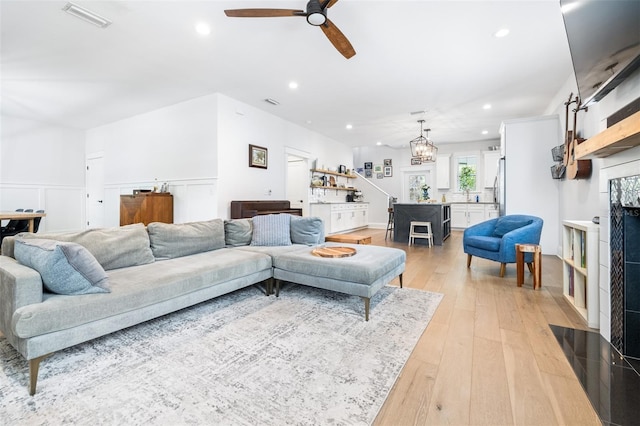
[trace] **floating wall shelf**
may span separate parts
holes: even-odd
[[[640,145],[640,111],[617,123],[576,146],[575,153],[577,159],[582,159],[603,158]]]

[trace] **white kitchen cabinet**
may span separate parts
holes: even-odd
[[[437,189],[446,189],[450,188],[450,155],[437,155],[436,162],[436,171]]]
[[[311,216],[315,216],[322,219],[325,227],[325,235],[333,234],[355,229],[366,227],[368,226],[368,203],[314,203],[310,205],[310,212]]]
[[[484,165],[484,188],[493,188],[495,180],[498,170],[498,164],[500,157],[500,151],[483,151]]]
[[[483,204],[469,203],[451,204],[451,227],[453,228],[464,229],[468,227],[485,221],[485,205]]]
[[[485,220],[487,220],[499,217],[499,206],[496,204],[486,204],[485,207]]]

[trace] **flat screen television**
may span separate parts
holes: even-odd
[[[579,93],[583,105],[599,101],[631,74],[640,67],[640,0],[560,0],[561,7]]]

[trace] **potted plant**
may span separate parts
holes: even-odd
[[[467,166],[463,166],[460,170],[459,176],[460,188],[466,195],[467,201],[470,201],[470,190],[475,187],[476,180],[476,176],[474,168]]]

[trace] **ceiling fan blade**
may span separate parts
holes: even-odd
[[[340,30],[328,19],[327,19],[325,24],[320,26],[320,27],[329,40],[334,46],[344,57],[348,59],[355,55],[356,53],[352,45]]]
[[[266,9],[238,9],[224,10],[225,14],[229,17],[275,17],[298,16],[305,16],[306,12],[302,10],[284,9]]]
[[[332,7],[339,0],[325,0],[325,7],[324,5],[323,9]]]

